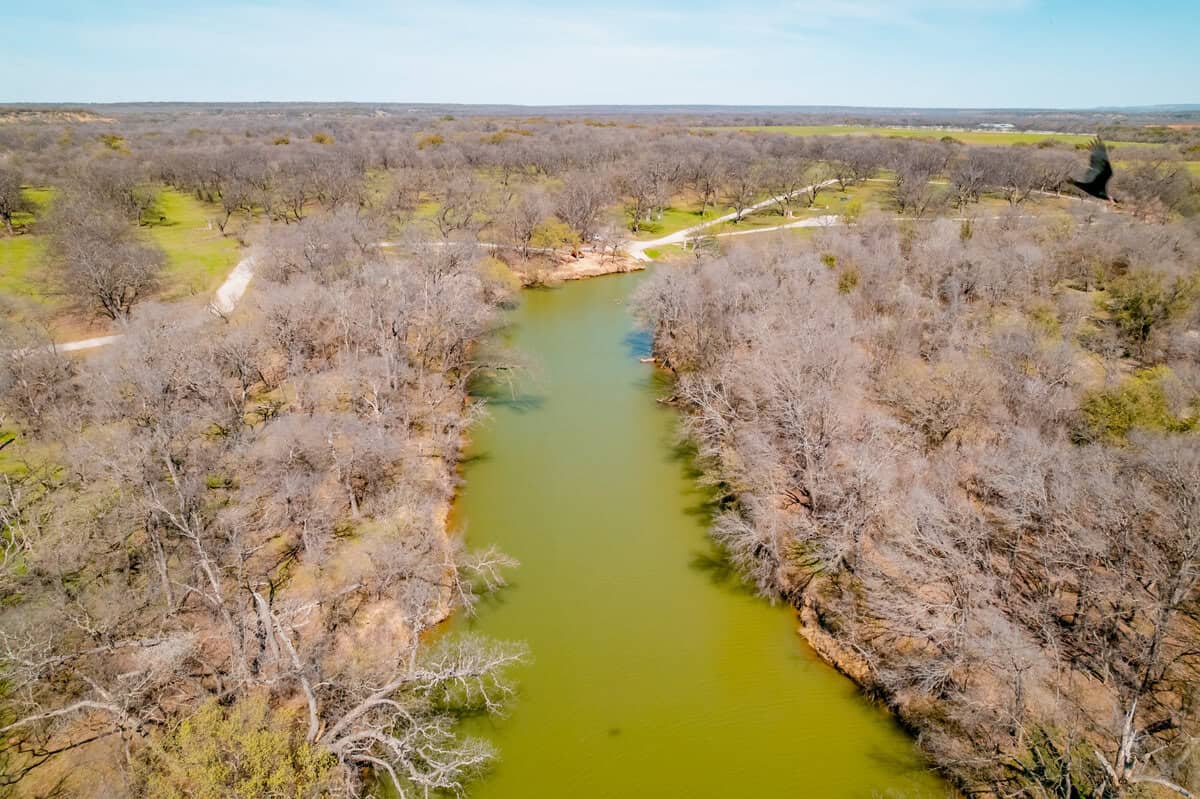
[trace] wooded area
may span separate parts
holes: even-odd
[[[0,125],[0,245],[37,244],[29,274],[0,246],[0,598],[0,790],[23,796],[279,796],[360,796],[385,781],[401,792],[458,791],[492,759],[488,745],[457,735],[463,716],[500,712],[513,690],[506,671],[524,656],[520,645],[442,635],[436,623],[503,585],[512,560],[498,551],[469,551],[446,523],[463,436],[484,409],[471,386],[504,379],[521,364],[494,336],[519,286],[551,283],[561,263],[586,253],[617,260],[627,244],[731,214],[722,233],[820,215],[835,220],[810,239],[793,231],[666,256],[637,300],[703,468],[723,499],[713,529],[732,561],[762,593],[796,603],[815,648],[896,709],[938,766],[971,794],[1039,797],[1192,795],[1200,777],[1196,704],[1200,555],[1200,247],[1191,139],[1113,148],[1115,206],[1081,199],[1071,186],[1089,155],[1068,142],[972,146],[941,130],[922,138],[706,130],[695,117],[539,117],[156,108],[98,121],[32,118]],[[168,285],[196,265],[158,240],[167,196],[193,202],[208,219],[183,233],[238,245],[255,283],[234,310]],[[64,351],[57,330],[93,329],[121,337],[86,357]]]
[[[798,607],[816,648],[897,709],[935,758],[968,792],[1015,796],[1189,796],[1198,779],[1196,698],[1200,557],[1200,336],[1200,241],[1186,225],[1150,226],[1112,216],[1067,226],[1051,220],[906,224],[878,218],[804,242],[745,248],[694,269],[662,269],[640,295],[639,311],[654,333],[654,353],[675,375],[687,433],[724,500],[713,529],[734,562],[765,594],[784,596]]]

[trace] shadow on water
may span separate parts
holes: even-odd
[[[502,395],[486,397],[488,407],[502,407],[523,415],[541,410],[545,405],[546,399],[543,395],[527,394],[519,394],[515,395],[503,394]]]
[[[663,448],[669,461],[678,464],[683,470],[687,480],[693,483],[698,483],[706,474],[699,464],[699,453],[694,443],[673,433],[671,438],[663,442]]]
[[[459,470],[468,468],[474,465],[486,463],[492,460],[492,455],[487,452],[469,452],[459,456]]]
[[[530,413],[542,409],[547,401],[545,395],[527,391],[506,373],[502,375],[484,374],[472,379],[467,389],[471,397],[484,401],[488,407],[504,407],[520,414]]]
[[[912,752],[889,752],[880,747],[870,747],[864,753],[866,757],[891,773],[900,774],[914,774],[930,771],[928,765],[919,758],[914,756]],[[892,795],[911,797],[911,799],[923,799],[934,795],[927,793],[906,793]],[[872,701],[864,696],[860,699],[868,704]],[[898,722],[893,722],[898,729],[904,729]],[[945,793],[940,796],[953,796],[953,793]]]
[[[745,580],[728,556],[724,549],[712,542],[705,550],[694,552],[688,565],[691,569],[706,576],[714,587],[734,594],[761,599],[761,595],[752,584]]]
[[[519,588],[519,582],[509,579],[500,590],[482,592],[477,595],[472,612],[469,616],[464,614],[468,627],[473,627],[486,612],[496,611],[508,604],[510,594]]]

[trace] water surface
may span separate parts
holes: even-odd
[[[453,626],[528,644],[533,662],[517,671],[521,693],[506,718],[472,720],[468,731],[492,739],[501,755],[493,773],[470,788],[476,799],[632,797],[942,797],[946,790],[925,769],[911,742],[883,711],[862,699],[853,684],[817,659],[796,634],[794,613],[749,595],[726,570],[707,536],[707,497],[696,485],[691,463],[674,445],[675,412],[653,401],[664,388],[652,367],[638,362],[648,343],[635,333],[626,308],[629,292],[643,277],[631,275],[575,282],[556,289],[524,292],[521,307],[512,315],[511,344],[538,362],[538,375],[492,404],[492,417],[474,430],[455,516],[473,546],[495,544],[521,561],[510,587],[482,606],[475,620],[457,619]]]

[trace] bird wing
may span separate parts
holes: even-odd
[[[1089,170],[1081,182],[1090,184],[1100,178],[1103,173],[1107,171],[1111,174],[1111,167],[1106,146],[1102,140],[1098,137],[1092,140],[1089,166]]]

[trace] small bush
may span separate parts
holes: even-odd
[[[126,152],[126,141],[123,136],[116,134],[102,134],[99,139],[108,149],[119,152]]]
[[[135,764],[135,776],[140,785],[138,795],[169,799],[223,799],[234,795],[243,799],[274,799],[279,796],[300,799],[323,799],[336,795],[339,770],[337,759],[330,753],[307,743],[291,717],[271,708],[263,695],[242,699],[227,709],[212,700],[172,731],[152,739]]]
[[[1027,315],[1036,330],[1046,337],[1057,338],[1061,335],[1061,324],[1058,318],[1056,310],[1052,304],[1045,302],[1036,302],[1027,311]]]
[[[1142,370],[1124,380],[1117,387],[1089,392],[1081,403],[1082,428],[1076,438],[1083,440],[1098,440],[1116,444],[1123,443],[1131,430],[1140,429],[1168,432],[1186,432],[1196,429],[1198,420],[1195,400],[1189,413],[1177,417],[1171,410],[1164,387],[1164,381],[1172,377],[1171,370],[1166,367],[1157,367]]]
[[[851,266],[843,270],[839,276],[837,286],[839,293],[846,294],[850,293],[859,284],[859,275],[858,271],[855,267]]]
[[[1200,276],[1178,276],[1168,281],[1162,273],[1139,268],[1113,280],[1108,287],[1108,309],[1114,322],[1126,340],[1140,355],[1144,355],[1152,335],[1168,323],[1186,315],[1200,295]]]
[[[334,140],[333,136],[325,132],[318,132],[312,135],[312,142],[321,145],[326,145],[333,144]]]
[[[286,145],[290,144],[290,137],[285,135],[276,136],[273,140],[273,144],[278,146],[281,145]]]
[[[556,249],[563,247],[577,247],[580,242],[580,237],[569,225],[557,219],[552,219],[540,223],[534,230],[530,241],[532,246],[537,248]]]

